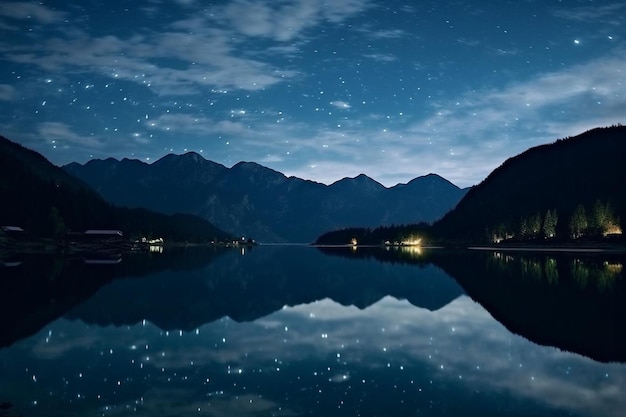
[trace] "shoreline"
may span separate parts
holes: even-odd
[[[59,241],[49,238],[40,238],[17,241],[9,239],[4,240],[0,240],[0,258],[8,257],[23,254],[49,254],[64,255],[99,254],[103,255],[112,254],[119,254],[145,252],[161,252],[168,248],[203,247],[209,247],[222,248],[235,247],[232,242],[168,242],[158,245],[140,242],[128,241],[106,241],[84,242],[69,242]],[[155,250],[152,248],[160,248],[160,250]],[[240,244],[238,247],[245,246]]]

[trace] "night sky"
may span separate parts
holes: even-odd
[[[99,1],[0,2],[0,134],[38,151],[57,165],[94,158],[127,157],[152,162],[169,153],[199,152],[206,158],[230,167],[241,160],[256,162],[287,174],[326,183],[363,173],[388,186],[434,172],[461,186],[475,185],[504,160],[534,146],[602,126],[626,122],[626,4],[622,1],[567,1],[547,0],[487,1],[281,0],[277,1],[107,0]]]

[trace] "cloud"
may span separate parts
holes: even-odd
[[[342,109],[347,109],[351,108],[351,105],[348,103],[344,101],[338,100],[339,101],[334,101],[330,102],[331,105],[337,108]]]
[[[414,35],[410,35],[405,31],[401,29],[377,30],[367,30],[363,30],[371,37],[375,39],[397,39],[401,38],[410,37],[414,38]]]
[[[346,19],[351,17],[358,13],[361,13],[373,7],[374,6],[370,0],[339,0],[337,1],[324,3],[324,7],[322,13],[323,17],[334,23],[339,23]],[[315,0],[308,0],[313,1]]]
[[[622,109],[626,107],[626,87],[623,82],[622,71],[626,63],[622,58],[612,57],[598,60],[559,71],[541,74],[534,78],[512,84],[500,89],[478,89],[450,99],[434,102],[430,116],[419,119],[408,116],[392,118],[384,127],[375,116],[343,120],[340,125],[296,120],[288,117],[280,123],[276,123],[274,112],[268,110],[264,116],[247,114],[234,118],[216,113],[211,119],[201,115],[168,114],[150,121],[153,129],[173,131],[177,134],[195,134],[209,138],[219,134],[231,139],[230,152],[240,160],[257,160],[289,175],[314,179],[329,184],[346,176],[354,176],[365,172],[388,187],[428,173],[438,173],[462,188],[479,182],[508,158],[536,145],[552,142],[556,139],[577,134],[594,127],[624,122]],[[329,103],[336,108],[347,109],[350,104],[340,99]]]
[[[595,127],[625,122],[622,109],[626,107],[626,86],[623,82],[623,71],[626,61],[618,57],[600,59],[556,72],[540,74],[534,78],[512,84],[500,89],[478,89],[448,100],[441,100],[432,104],[432,114],[420,119],[407,117],[392,119],[384,130],[373,114],[370,121],[362,117],[358,120],[344,122],[340,128],[331,125],[287,123],[281,126],[266,126],[268,137],[289,138],[290,151],[304,157],[297,162],[287,157],[276,163],[276,168],[289,175],[310,178],[329,184],[343,177],[366,173],[388,187],[427,173],[437,173],[461,187],[475,185],[507,159],[539,144],[550,143],[557,139],[578,134]],[[261,143],[277,154],[283,154],[286,150],[284,142],[270,140]],[[251,139],[247,149],[256,149]],[[334,101],[334,106],[341,107],[341,101]]]
[[[622,3],[613,3],[611,4],[575,7],[559,8],[554,10],[553,14],[557,17],[575,21],[588,23],[598,21],[616,26],[621,25],[621,21],[615,17],[622,14],[626,9],[626,5]]]
[[[37,66],[47,71],[96,73],[106,77],[134,82],[151,88],[158,94],[197,94],[202,88],[254,90],[260,90],[294,77],[299,74],[292,70],[282,70],[266,62],[238,56],[224,32],[208,29],[200,35],[180,32],[164,32],[153,36],[135,35],[125,39],[111,35],[95,37],[79,31],[71,32],[71,39],[58,36],[36,44],[4,45],[5,57],[13,62]]]
[[[14,99],[16,91],[14,87],[10,85],[6,84],[0,84],[0,101],[10,101]]]
[[[64,20],[66,15],[65,13],[53,10],[37,2],[4,2],[0,8],[0,16],[2,16],[18,20],[27,20],[31,19],[37,21],[38,23],[49,24],[60,22]]]
[[[323,4],[316,0],[291,0],[280,2],[276,7],[276,2],[244,0],[235,0],[224,6],[220,12],[215,14],[222,23],[235,29],[246,36],[268,38],[281,42],[291,41],[303,35],[305,31],[312,28],[325,21],[329,21],[333,23],[339,23],[346,19],[359,13],[370,7],[368,0],[340,0]]]
[[[299,72],[291,68],[281,68],[270,62],[277,56],[292,56],[300,50],[296,43],[287,45],[283,42],[302,36],[307,29],[326,22],[338,23],[368,7],[367,0],[344,0],[323,6],[316,1],[302,0],[281,2],[278,6],[272,2],[253,2],[245,0],[236,0],[224,6],[217,6],[195,14],[189,18],[172,22],[157,33],[140,26],[134,28],[134,33],[126,36],[105,35],[99,36],[71,24],[64,26],[63,31],[54,32],[41,42],[8,43],[0,41],[5,59],[15,63],[37,66],[46,71],[97,74],[106,77],[140,83],[159,95],[177,95],[196,94],[205,89],[258,91],[300,76]],[[53,11],[34,3],[10,3],[0,10],[6,17],[23,18],[32,15],[40,21],[52,23],[63,18],[66,13]],[[234,31],[253,37],[266,37],[280,44],[257,46],[248,42],[242,49]],[[186,6],[193,7],[192,2],[182,1]]]
[[[192,134],[202,136],[215,134],[232,135],[243,135],[251,133],[249,128],[241,122],[236,122],[229,120],[215,120],[200,116],[183,113],[175,114],[164,114],[146,122],[146,128],[153,130],[158,130],[172,133],[177,135],[186,134]]]
[[[246,0],[236,0],[225,6],[222,16],[231,23],[236,30],[248,36],[272,38],[277,41],[288,41],[298,36],[303,30],[316,25],[320,6],[315,2],[291,2],[284,5],[280,9],[275,9],[268,4]]]
[[[462,38],[459,38],[456,40],[459,44],[471,47],[479,46],[482,43],[478,40]]]
[[[364,57],[380,62],[392,62],[398,60],[396,59],[398,58],[393,55],[389,54],[365,54]]]
[[[78,134],[73,131],[71,126],[60,122],[44,122],[39,125],[38,130],[39,135],[48,142],[58,143],[59,147],[66,146],[76,148],[76,147],[90,149],[102,149],[105,145],[105,141],[100,138]]]
[[[434,114],[415,123],[401,135],[408,139],[431,143],[442,150],[453,149],[456,154],[439,160],[433,167],[436,172],[457,184],[470,185],[482,179],[507,158],[522,152],[530,147],[582,132],[598,126],[605,126],[624,121],[624,117],[619,108],[626,108],[626,86],[623,82],[624,59],[615,57],[601,59],[555,72],[543,74],[526,81],[512,84],[502,89],[477,90],[451,100],[441,101],[434,105]],[[454,169],[446,169],[445,162],[455,156],[461,159]],[[407,148],[407,155],[422,159],[416,149]]]
[[[364,172],[389,186],[433,171],[464,187],[477,183],[507,158],[533,146],[600,126],[623,122],[623,110],[626,106],[622,51],[615,51],[613,56],[543,74],[494,89],[491,84],[473,85],[451,99],[446,85],[426,102],[405,102],[404,117],[390,120],[366,114],[365,98],[344,89],[320,98],[311,93],[303,103],[296,103],[307,81],[333,69],[349,70],[348,61],[318,60],[315,74],[299,67],[310,64],[307,46],[317,40],[327,40],[320,29],[346,28],[373,46],[349,51],[370,61],[355,81],[368,85],[371,70],[395,74],[395,65],[384,64],[417,57],[390,54],[388,48],[419,36],[383,22],[365,23],[353,19],[376,6],[370,0],[341,0],[325,3],[314,0],[292,0],[270,1],[234,0],[207,6],[193,0],[175,0],[176,6],[160,1],[149,1],[150,14],[161,17],[168,7],[182,14],[156,28],[139,23],[120,32],[101,33],[75,19],[65,12],[34,2],[8,2],[0,6],[0,28],[11,29],[34,23],[48,24],[45,38],[38,34],[0,39],[0,51],[8,69],[13,63],[22,74],[20,84],[0,83],[0,102],[19,101],[25,109],[29,100],[45,92],[49,105],[38,116],[45,124],[19,122],[27,118],[25,110],[19,120],[5,121],[5,132],[18,132],[22,138],[36,132],[61,139],[66,146],[108,150],[120,156],[130,145],[116,143],[117,139],[79,134],[79,120],[50,119],[50,108],[69,98],[72,79],[86,79],[98,85],[99,81],[120,80],[118,87],[135,100],[154,103],[146,127],[156,138],[138,140],[169,149],[175,135],[187,135],[187,147],[197,140],[202,146],[218,135],[229,141],[229,157],[270,163],[283,172],[329,183]],[[555,15],[572,21],[599,20],[609,23],[626,7],[617,2],[603,6],[553,9]],[[280,101],[296,105],[278,120],[274,112],[257,110],[233,117],[226,109],[250,106],[276,107]],[[407,94],[419,80],[407,74],[415,69],[434,74],[426,59],[418,64],[409,62],[401,66]],[[492,55],[523,55],[519,44],[508,44],[499,49],[486,47],[493,62],[503,62]],[[41,92],[40,81],[27,75],[38,73],[64,79]],[[188,98],[195,108],[178,107],[179,113],[164,113],[165,101],[181,103]],[[126,127],[121,120],[113,122],[128,137],[137,126]],[[471,35],[457,39],[454,43],[476,44]],[[199,110],[206,95],[216,105]],[[380,92],[375,99],[381,106],[390,103]],[[273,87],[289,84],[289,96],[283,90],[268,91]],[[405,93],[398,93],[397,105],[402,105]],[[324,110],[313,114],[307,106]],[[414,7],[402,7],[408,12],[418,12]]]
[[[112,157],[120,159],[136,153],[144,154],[143,150],[151,143],[151,139],[145,138],[141,133],[113,135],[109,133],[101,134],[76,131],[73,125],[56,121],[47,121],[35,125],[33,133],[27,134],[16,132],[16,136],[20,138],[22,143],[44,154],[54,164],[61,165],[80,160],[87,160],[93,157],[101,158]]]

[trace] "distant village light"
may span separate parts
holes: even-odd
[[[410,236],[408,239],[401,242],[401,245],[406,246],[420,246],[421,244],[421,238],[416,237],[414,236]]]

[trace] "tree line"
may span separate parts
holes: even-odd
[[[602,238],[611,235],[621,234],[620,219],[609,202],[603,202],[598,198],[591,207],[586,207],[580,202],[572,212],[570,216],[566,216],[564,225],[559,222],[559,214],[556,209],[547,209],[544,213],[538,212],[532,215],[521,217],[517,224],[501,223],[489,233],[491,240],[497,242],[508,240],[540,240],[561,239]]]

